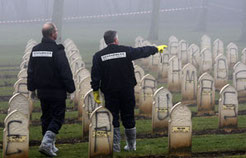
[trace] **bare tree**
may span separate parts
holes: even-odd
[[[158,40],[159,24],[160,18],[159,20],[160,16],[160,0],[152,0],[152,11],[150,29],[148,39],[151,40]]]
[[[241,32],[240,41],[244,41],[245,43],[246,39],[246,1],[244,0],[242,0],[242,5],[243,3],[242,8],[243,14],[242,25]]]
[[[58,30],[58,34],[57,43],[61,43],[62,41],[62,31],[63,17],[64,1],[65,0],[54,0],[53,9],[52,21],[56,26]]]
[[[206,32],[207,28],[207,21],[208,5],[208,0],[202,0],[202,7],[201,12],[199,17],[197,26],[196,30],[202,32]]]

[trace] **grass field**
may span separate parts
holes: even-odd
[[[194,115],[192,118],[193,129],[192,144],[192,151],[193,157],[246,157],[246,117],[245,113],[246,108],[246,104],[244,103],[239,105],[238,129],[230,133],[224,133],[218,129],[218,116],[196,117],[197,108],[194,106],[189,107]],[[16,81],[20,63],[21,63],[27,41],[31,38],[39,42],[41,37],[41,33],[40,29],[42,24],[32,24],[28,25],[20,24],[14,25],[0,25],[0,109],[0,129],[1,155],[2,153],[2,133],[4,126],[3,121],[7,114],[8,104],[8,97],[12,96],[13,90],[13,85]],[[79,49],[89,71],[91,66],[92,55],[99,49],[99,41],[102,37],[104,31],[110,29],[118,30],[121,44],[133,46],[135,38],[140,35],[146,39],[148,34],[148,16],[147,19],[142,18],[143,22],[136,22],[132,19],[122,21],[113,18],[110,20],[106,19],[106,22],[98,21],[89,22],[85,21],[81,23],[65,24],[63,28],[63,39],[69,38],[73,40]],[[66,120],[70,120],[65,123],[62,128],[59,135],[57,135],[57,145],[60,150],[58,157],[63,158],[83,158],[88,157],[88,142],[82,138],[82,124],[77,119],[78,112],[73,110],[73,104],[68,99],[67,106]],[[168,138],[166,133],[158,136],[152,134],[151,123],[151,119],[146,118],[136,120],[137,134],[137,152],[127,152],[115,153],[113,157],[166,157],[168,153]],[[174,35],[181,39],[185,39],[189,44],[194,43],[200,46],[200,39],[203,33],[193,31],[194,23],[182,25],[182,22],[167,20],[162,21],[160,27],[160,31],[159,41],[153,41],[157,44],[167,43],[169,36]],[[226,45],[233,41],[239,46],[240,52],[246,45],[246,44],[238,41],[240,33],[239,27],[231,25],[225,26],[221,26],[214,22],[208,29],[208,35],[214,40],[218,38],[222,39]],[[38,146],[42,137],[40,123],[39,119],[41,115],[39,102],[35,101],[34,110],[32,117],[34,123],[30,125],[30,143],[29,158],[40,158],[44,157],[38,151]],[[181,100],[181,95],[177,93],[173,93],[173,102],[176,103]],[[156,72],[145,71],[150,73],[156,77]],[[123,138],[121,145],[122,147],[126,144]],[[216,92],[216,102],[219,98],[218,92]],[[166,87],[166,84],[159,84],[158,87],[162,86]],[[136,116],[138,116],[138,109],[135,110]],[[216,113],[218,110],[218,105],[216,105]],[[123,128],[121,125],[121,131],[123,134]]]

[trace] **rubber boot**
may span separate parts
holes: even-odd
[[[121,141],[120,128],[114,128],[114,132],[113,143],[113,151],[116,152],[120,152],[121,151],[120,142]]]
[[[125,145],[124,150],[129,151],[136,151],[136,127],[129,129],[125,129],[126,143],[126,147]]]
[[[48,156],[52,157],[57,156],[55,152],[54,154],[53,147],[53,143],[55,139],[56,134],[51,131],[46,131],[45,135],[44,136],[41,144],[39,148],[39,152],[40,152],[45,155]]]
[[[59,149],[55,146],[56,139],[54,139],[52,148],[53,152],[56,152],[54,153],[58,152]]]

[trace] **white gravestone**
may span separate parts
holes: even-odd
[[[137,84],[134,88],[135,92],[135,95],[136,107],[139,107],[140,103],[139,99],[140,97],[141,81],[142,78],[144,77],[145,73],[143,69],[139,66],[138,65],[134,65],[135,79],[136,77]]]
[[[89,157],[92,158],[96,158],[100,157],[107,158],[112,158],[113,156],[113,134],[112,115],[110,112],[110,111],[103,107],[98,107],[98,108],[94,110],[94,111],[91,115],[90,121],[89,132]]]
[[[25,53],[23,57],[22,56],[23,62],[25,60],[29,61],[30,56],[31,52],[26,52],[28,53]]]
[[[181,88],[181,72],[182,66],[181,62],[177,56],[173,56],[169,61],[168,74],[168,90],[172,92],[180,92]]]
[[[154,71],[154,72],[158,71],[158,66],[160,62],[161,56],[161,54],[160,53],[156,53],[156,54],[150,56],[149,61],[149,65],[150,71]]]
[[[182,104],[186,105],[187,104],[196,104],[197,86],[197,71],[195,67],[191,64],[189,63],[185,65],[182,70],[182,77],[181,81],[182,81],[181,87],[182,99]]]
[[[211,51],[207,48],[205,50],[204,48],[201,52],[201,56],[200,69],[200,74],[203,74],[205,72],[211,72],[213,67],[212,56],[212,55]]]
[[[212,76],[207,73],[205,73],[201,75],[198,81],[198,86],[197,101],[198,111],[198,115],[212,115],[214,114],[215,106],[215,93],[214,80]]]
[[[238,93],[238,98],[239,102],[246,101],[246,65],[240,62],[239,62],[234,66],[233,70],[234,68],[233,77],[233,85],[237,91]]]
[[[219,107],[218,109],[219,113],[219,128],[237,128],[238,116],[238,98],[237,92],[235,88],[228,84],[222,88],[220,92]]]
[[[140,113],[148,117],[150,117],[152,116],[152,112],[153,96],[155,91],[157,87],[157,83],[154,77],[149,74],[148,74],[144,76],[141,81],[140,98],[140,103],[139,110],[140,108]]]
[[[191,44],[188,49],[189,63],[190,63],[196,67],[197,69],[198,71],[199,69],[199,67],[201,59],[200,48],[195,44]]]
[[[161,133],[166,132],[168,128],[168,124],[169,116],[171,109],[173,105],[172,100],[172,94],[166,89],[162,87],[161,86],[154,94],[154,100],[152,108],[152,133]]]
[[[29,99],[23,95],[19,93],[17,93],[11,97],[9,101],[9,106],[8,113],[10,113],[15,110],[17,110],[26,116],[28,120],[30,117],[30,111],[31,107],[30,106],[31,104]]]
[[[78,49],[73,49],[75,50],[71,50],[71,54],[68,59],[70,64],[71,63],[76,59],[79,58],[81,58],[82,61],[82,58]]]
[[[107,47],[106,43],[105,42],[104,38],[101,38],[99,44],[99,50],[101,50]]]
[[[220,54],[220,55],[216,57],[214,67],[214,76],[215,86],[216,90],[221,90],[221,88],[225,86],[228,82],[228,75],[229,75],[227,59],[224,55]]]
[[[6,158],[28,158],[29,146],[29,128],[28,130],[29,125],[29,121],[24,114],[16,110],[15,110],[8,114],[4,121],[5,127],[4,131],[3,146],[3,157]]]
[[[20,65],[20,69],[22,70],[23,69],[27,69],[28,67],[28,63],[29,61],[28,60],[24,60]]]
[[[95,102],[93,95],[93,90],[91,90],[85,95],[83,108],[82,113],[83,111],[82,118],[83,133],[83,137],[86,138],[89,136],[89,130],[90,118],[91,114],[94,110],[100,106],[100,105]]]
[[[89,92],[91,89],[91,84],[90,86],[91,78],[90,76],[83,78],[79,85],[78,89],[79,91],[78,96],[79,100],[78,111],[78,116],[79,120],[82,120],[82,109],[84,102],[84,98],[87,92]]]
[[[75,59],[71,64],[71,70],[73,75],[75,75],[76,72],[81,68],[85,68],[85,64],[82,60],[82,59],[78,57],[78,58]]]
[[[216,57],[221,54],[223,55],[224,53],[224,46],[223,41],[219,40],[221,39],[216,39],[213,43],[213,59],[215,62]]]
[[[141,47],[144,39],[140,36],[138,36],[137,38],[136,36],[135,43],[135,47]]]
[[[228,65],[230,69],[232,69],[234,65],[238,62],[238,48],[236,44],[232,43],[228,44],[226,52],[227,56]]]
[[[163,53],[161,53],[160,63],[159,61],[158,69],[159,67],[158,72],[158,81],[161,82],[167,82],[168,73],[169,59],[170,55],[168,51],[166,50],[165,49]]]
[[[27,97],[28,99],[29,97],[29,92],[27,88],[27,79],[22,78],[17,81],[16,82],[14,85],[14,90],[13,94],[20,93]]]
[[[242,63],[246,64],[246,49],[245,47],[242,51],[241,60]]]
[[[206,48],[210,50],[211,51],[212,50],[211,47],[211,38],[207,35],[203,35],[201,38],[201,50],[206,49]]]
[[[178,56],[182,63],[182,65],[184,65],[188,63],[188,53],[187,48],[188,50],[188,45],[186,41],[185,40],[181,40],[179,41],[178,52]]]
[[[27,78],[27,69],[20,69],[22,70],[18,73],[17,78],[20,79],[22,78],[25,79]]]
[[[191,156],[192,136],[192,127],[191,112],[188,107],[184,105],[179,102],[171,109],[169,124],[168,131],[168,140],[169,152],[169,156],[174,156],[183,157],[181,156],[189,157]]]
[[[178,54],[178,48],[179,44],[178,40],[175,36],[171,36],[170,38],[169,36],[168,48],[169,54],[170,52],[170,58],[174,56],[177,56]]]

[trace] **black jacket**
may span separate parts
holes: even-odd
[[[155,46],[150,46],[135,48],[112,44],[110,45],[96,53],[93,57],[93,64],[91,72],[91,76],[92,80],[91,82],[91,86],[94,91],[96,91],[100,88],[104,93],[108,93],[125,88],[132,88],[136,85],[136,81],[135,77],[133,64],[132,61],[141,58],[147,57],[156,53],[158,50]]]
[[[64,47],[63,45],[57,45],[56,42],[48,38],[43,38],[41,43],[35,46],[32,50],[29,61],[28,66],[28,71],[27,86],[29,91],[33,91],[37,89],[39,99],[40,98],[66,98],[66,92],[71,93],[75,91],[75,87],[70,67],[67,58],[65,54]]]

